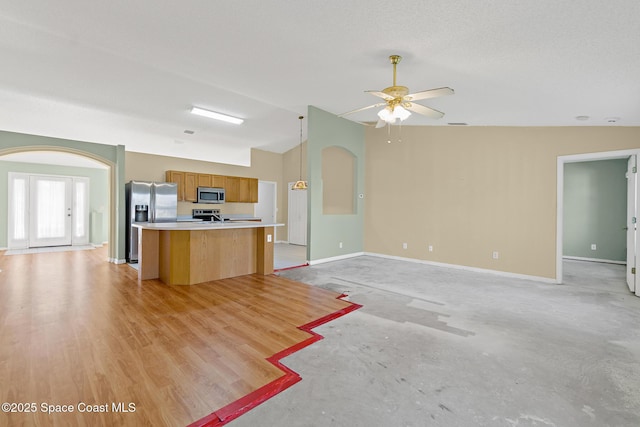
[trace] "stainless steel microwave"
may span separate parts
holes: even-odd
[[[197,203],[201,203],[216,204],[225,203],[225,188],[197,187]]]

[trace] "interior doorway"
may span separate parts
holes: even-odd
[[[602,160],[623,159],[630,159],[629,162],[634,164],[640,150],[623,150],[619,151],[563,156],[558,156],[557,167],[557,207],[556,282],[563,283],[564,225],[564,201],[565,167],[567,163],[585,162]],[[633,175],[628,177],[627,184],[627,249],[626,269],[630,272],[636,270],[637,259],[636,255],[639,251],[639,243],[635,236],[635,219],[638,215],[637,210],[637,202],[640,198],[639,187],[633,184],[637,181],[634,168]],[[627,282],[630,290],[640,297],[639,287],[635,286],[636,276],[629,273]],[[629,235],[633,235],[633,239],[629,239]],[[634,283],[629,283],[630,279]]]
[[[96,191],[96,187],[92,185],[92,195],[99,195],[99,204],[95,209],[91,208],[90,218],[91,222],[90,226],[93,232],[93,223],[97,224],[99,233],[104,239],[92,243],[99,245],[106,243],[108,247],[108,262],[119,264],[124,263],[124,231],[119,228],[120,221],[117,206],[124,204],[124,189],[120,189],[121,177],[124,172],[124,167],[122,161],[124,154],[124,146],[117,146],[112,150],[108,150],[106,156],[103,152],[97,153],[91,148],[92,144],[86,143],[87,150],[49,144],[44,136],[40,145],[31,145],[28,141],[23,144],[17,144],[4,148],[0,148],[0,161],[41,164],[46,167],[70,166],[104,170],[106,174],[104,187]],[[7,207],[0,205],[0,220],[4,217],[4,231],[7,232],[8,216],[2,214]],[[8,242],[7,235],[0,233],[1,238]],[[16,134],[16,138],[21,139],[22,135]],[[109,153],[113,154],[114,158],[109,157]]]
[[[258,202],[254,206],[254,216],[262,219],[263,222],[276,223],[277,213],[277,182],[258,180]],[[274,240],[278,241],[278,227],[275,227],[274,234]]]
[[[288,185],[288,240],[289,244],[305,246],[307,245],[307,190],[292,190],[294,182],[290,182]]]

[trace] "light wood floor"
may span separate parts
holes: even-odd
[[[137,282],[137,271],[126,265],[116,265],[106,262],[106,247],[89,251],[6,256],[0,254],[0,402],[37,404],[36,414],[0,413],[0,425],[37,425],[48,426],[91,425],[180,426],[194,422],[283,376],[283,372],[265,359],[310,338],[310,334],[297,327],[350,306],[335,293],[274,276],[253,275],[190,286],[169,286],[157,281]],[[74,413],[44,414],[42,404],[73,406]],[[135,412],[113,412],[114,404],[135,405]],[[108,409],[108,413],[80,413],[84,403],[98,410]]]

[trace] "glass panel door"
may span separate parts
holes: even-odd
[[[29,246],[31,247],[71,245],[72,201],[72,179],[67,177],[37,176],[30,176],[30,231]]]
[[[81,177],[73,177],[73,203],[72,226],[73,230],[72,241],[72,245],[87,245],[89,241],[89,179]]]
[[[28,215],[29,175],[20,173],[8,172],[8,249],[28,248]]]

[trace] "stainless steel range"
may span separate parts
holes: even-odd
[[[220,213],[220,209],[192,209],[192,217],[195,219],[201,219],[204,221],[223,221]]]

